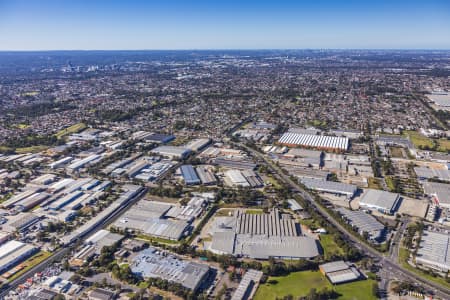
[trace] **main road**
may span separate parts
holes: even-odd
[[[272,170],[286,184],[295,192],[299,194],[304,199],[314,206],[317,211],[331,224],[339,230],[345,237],[356,245],[358,249],[373,257],[378,258],[382,263],[384,268],[394,275],[397,275],[398,278],[408,278],[418,282],[431,291],[437,296],[443,299],[450,299],[450,289],[439,284],[422,277],[415,273],[403,267],[388,257],[386,257],[376,250],[368,245],[363,243],[330,215],[329,212],[315,201],[312,196],[297,183],[284,173],[280,167],[276,165],[260,152],[241,143],[237,143],[235,144],[245,149],[255,157],[256,157]]]

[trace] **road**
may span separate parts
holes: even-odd
[[[26,281],[27,278],[32,277],[35,273],[40,272],[52,264],[56,261],[61,261],[64,256],[68,254],[77,247],[78,244],[71,244],[64,247],[58,250],[49,257],[40,263],[24,273],[14,280],[9,283],[4,285],[0,291],[0,299],[3,299],[10,291],[15,289],[21,284]],[[121,206],[109,216],[90,230],[79,237],[79,238],[96,232],[100,229],[108,225],[124,211],[142,197],[148,191],[145,189],[139,193],[129,200],[126,205]]]
[[[450,289],[449,289],[434,282],[421,277],[415,273],[404,268],[394,261],[389,257],[386,257],[368,245],[363,243],[330,215],[327,210],[314,201],[313,197],[305,190],[288,176],[284,174],[280,167],[279,167],[269,160],[261,153],[241,143],[237,143],[237,145],[245,149],[255,157],[256,157],[262,161],[286,184],[291,187],[293,191],[298,193],[301,197],[310,203],[320,214],[326,220],[335,227],[350,241],[358,248],[370,256],[377,258],[382,262],[383,266],[389,273],[398,277],[399,278],[406,278],[410,280],[414,280],[422,285],[431,291],[437,296],[443,299],[449,299]]]

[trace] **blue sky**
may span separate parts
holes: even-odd
[[[253,1],[217,0],[201,1],[149,0],[145,1],[129,0],[118,1],[112,0],[0,0],[0,50],[28,50],[129,49],[262,49],[345,48],[424,49],[450,49],[450,1],[416,0],[345,1],[341,0]]]

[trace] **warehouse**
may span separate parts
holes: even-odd
[[[4,202],[0,204],[3,208],[7,208],[7,209],[11,208],[17,203],[31,196],[43,189],[31,189],[17,194],[11,197],[11,198]]]
[[[188,149],[183,147],[173,146],[160,146],[150,151],[157,154],[158,154],[162,156],[167,157],[174,159],[183,159],[187,157],[191,152],[192,151]]]
[[[196,291],[204,280],[208,277],[209,271],[209,266],[191,261],[183,260],[169,253],[163,252],[151,247],[142,251],[134,258],[130,267],[133,273],[137,274],[145,278],[159,278],[180,284],[185,287],[194,291]]]
[[[450,181],[450,171],[446,169],[438,169],[423,167],[415,167],[414,170],[418,178],[422,180],[433,178],[445,181]]]
[[[252,188],[258,188],[263,186],[264,184],[261,178],[252,170],[242,170],[241,172],[249,184]]]
[[[386,191],[370,189],[366,189],[365,193],[360,200],[360,207],[372,210],[376,210],[382,213],[391,215],[397,210],[400,203],[400,195],[395,193],[391,193]]]
[[[133,229],[148,235],[173,240],[178,240],[190,231],[190,227],[189,221],[184,220],[165,219],[165,214],[171,209],[172,205],[160,202],[153,201],[141,200],[132,207],[126,212],[114,223],[114,227],[125,229]]]
[[[249,187],[250,185],[249,183],[243,175],[240,170],[236,170],[232,169],[234,170],[227,170],[225,173],[227,183],[232,186],[236,186]]]
[[[383,224],[379,222],[372,216],[364,212],[360,211],[354,211],[343,208],[338,208],[337,210],[346,221],[353,227],[358,230],[358,233],[363,236],[367,232],[369,239],[375,242],[383,242],[386,237],[386,228]]]
[[[249,214],[245,213],[240,210],[235,211],[234,216],[228,217],[221,217],[219,223],[214,226],[209,250],[218,254],[230,254],[257,259],[269,259],[270,257],[282,259],[309,259],[319,255],[318,245],[314,239],[300,235],[300,228],[296,222],[288,215],[283,215],[281,218],[278,209],[272,209],[269,214]]]
[[[31,181],[30,183],[34,184],[47,185],[51,183],[55,180],[56,176],[57,175],[51,174],[44,174],[40,176]]]
[[[29,257],[37,251],[36,247],[14,240],[12,240],[0,246],[0,273],[3,273],[17,264],[23,261]]]
[[[299,146],[307,147],[322,150],[328,150],[347,151],[349,144],[349,139],[345,137],[339,137],[318,135],[287,132],[279,139],[278,143],[284,145],[292,147]]]
[[[242,278],[240,282],[238,287],[232,297],[231,300],[240,300],[253,299],[253,296],[257,289],[260,281],[263,275],[263,272],[258,270],[250,269],[249,269]]]
[[[442,272],[448,272],[450,269],[450,234],[441,232],[436,232],[425,230],[422,234],[420,243],[419,248],[417,252],[416,259],[416,264],[426,268],[436,270]]]
[[[70,157],[65,157],[54,162],[49,164],[49,167],[52,169],[56,169],[62,167],[67,164],[71,162],[73,159],[73,157],[68,156]]]
[[[29,227],[38,222],[40,219],[39,217],[31,213],[22,213],[17,215],[10,218],[9,222],[5,225],[4,226],[4,230],[10,232],[21,232],[25,230]]]
[[[211,139],[207,138],[199,138],[201,139],[196,139],[191,141],[184,146],[194,152],[196,152],[200,151],[210,144],[211,143]]]
[[[67,172],[75,172],[84,167],[87,166],[87,165],[99,160],[102,158],[102,155],[98,154],[94,154],[85,158],[77,160],[66,167]]]
[[[26,211],[40,204],[45,200],[50,197],[50,194],[43,192],[41,193],[36,193],[20,201],[15,204],[15,208],[20,211]]]
[[[203,185],[213,185],[217,183],[217,180],[213,173],[210,171],[204,166],[197,166],[196,169],[197,174]]]
[[[180,168],[182,176],[186,185],[196,185],[201,183],[201,181],[192,165],[182,165]]]
[[[356,193],[358,189],[356,185],[342,183],[338,182],[318,180],[319,179],[305,178],[301,178],[301,183],[309,189],[327,193],[346,196],[348,199],[352,199]]]
[[[450,184],[447,184],[435,182],[426,182],[422,185],[424,186],[425,193],[433,197],[434,201],[441,207],[448,208],[450,209]]]
[[[319,266],[320,271],[324,275],[329,279],[332,284],[340,284],[349,282],[354,281],[360,279],[361,275],[359,271],[354,267],[351,266],[347,263],[343,261],[336,261],[334,262],[326,263]]]
[[[243,170],[248,169],[253,170],[258,166],[254,163],[246,160],[240,159],[234,159],[222,157],[218,158],[215,158],[213,161],[214,164],[229,168],[239,169]]]
[[[170,135],[156,133],[145,137],[145,141],[153,143],[164,144],[169,143],[169,142],[174,140],[176,136]]]
[[[83,195],[83,192],[81,191],[75,191],[71,193],[66,195],[55,201],[49,205],[49,209],[54,210],[59,210],[76,199],[82,195]]]
[[[85,241],[85,244],[89,244],[94,245],[97,250],[95,251],[99,254],[102,248],[106,246],[111,246],[119,242],[124,239],[124,236],[120,234],[115,233],[111,233],[111,232],[107,230],[101,229],[94,234]]]

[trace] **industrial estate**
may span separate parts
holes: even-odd
[[[7,299],[410,299],[450,299],[450,109],[449,51],[276,51],[150,52],[83,52],[16,55],[13,62],[0,53],[0,299]]]

